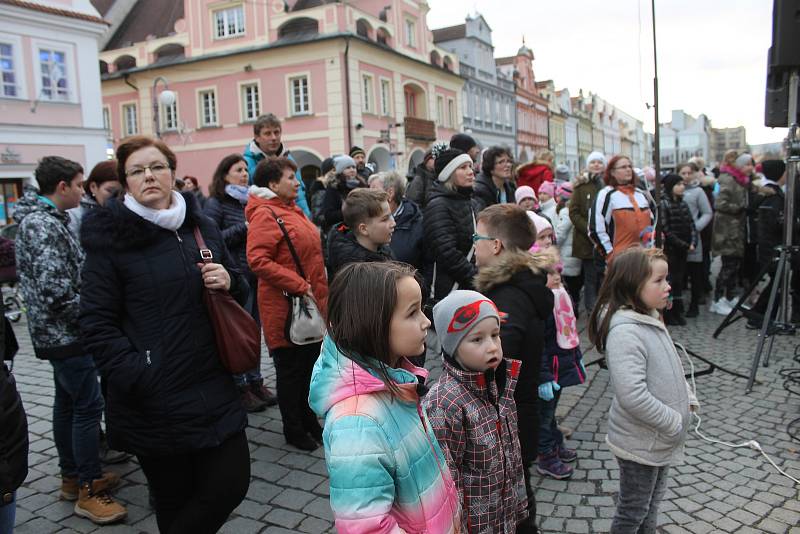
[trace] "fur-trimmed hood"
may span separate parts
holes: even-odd
[[[120,197],[109,201],[106,205],[86,212],[83,218],[80,230],[80,238],[81,246],[87,251],[96,251],[105,249],[126,250],[145,246],[154,241],[166,230],[146,220],[126,207]],[[202,228],[212,221],[204,216],[195,196],[191,193],[181,193],[186,203],[186,215],[181,228],[191,225]]]
[[[546,252],[541,252],[533,254],[526,252],[507,252],[496,264],[480,269],[474,280],[474,284],[477,291],[485,293],[499,285],[509,282],[513,276],[520,272],[529,271],[538,276],[544,276],[549,268],[555,264],[556,259],[550,254]]]

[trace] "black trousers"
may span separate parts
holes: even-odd
[[[138,457],[156,504],[156,518],[159,530],[163,534],[204,533],[216,533],[223,525],[232,511],[242,502],[249,488],[250,476],[250,455],[245,431],[240,431],[217,447],[192,451],[184,454],[161,457]]]
[[[690,308],[698,307],[706,288],[705,267],[703,262],[689,262],[687,264],[688,278],[691,289],[691,299]]]
[[[733,298],[737,283],[738,276],[742,258],[730,256],[721,256],[722,265],[716,281],[716,285],[714,293],[714,300],[717,301],[723,296],[729,300]]]
[[[578,317],[579,313],[580,293],[584,283],[584,278],[582,273],[576,276],[563,276],[563,279],[565,287],[572,300],[573,306],[576,318]]]
[[[312,344],[271,350],[276,370],[276,388],[278,399],[278,403],[283,423],[284,436],[288,439],[299,439],[307,433],[320,434],[320,426],[316,415],[310,408],[308,402],[311,374],[315,363],[320,354],[321,342]]]
[[[687,263],[686,260],[688,252],[685,250],[667,250],[666,254],[668,259],[669,279],[672,291],[673,302],[678,301],[682,301],[682,296]]]

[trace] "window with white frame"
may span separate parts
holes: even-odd
[[[160,117],[160,131],[178,130],[178,122],[177,101],[174,101],[170,106],[160,105],[161,116]]]
[[[217,117],[216,92],[213,88],[208,90],[199,91],[200,119],[200,123],[201,127],[215,126],[218,124]]]
[[[405,21],[405,26],[406,42],[407,46],[412,48],[416,48],[416,24],[413,19],[407,18]]]
[[[455,101],[450,97],[447,102],[447,126],[450,128],[454,128],[456,123],[455,112]]]
[[[291,115],[300,115],[310,113],[310,102],[309,83],[308,76],[304,76],[290,77],[291,97]]]
[[[69,92],[69,88],[66,53],[62,50],[39,48],[39,58],[41,90],[41,98],[51,100],[68,100],[70,96]]]
[[[111,120],[110,115],[110,111],[108,107],[103,107],[102,111],[103,123],[104,130],[106,131],[107,137],[111,138],[112,136]]]
[[[507,126],[511,126],[512,124],[512,103],[507,101],[506,104],[506,121],[505,121]]]
[[[215,35],[216,39],[222,39],[242,35],[245,33],[244,12],[244,7],[241,5],[214,11]]]
[[[490,122],[491,120],[491,107],[490,100],[488,96],[484,96],[484,113],[485,113],[484,117],[486,122]]]
[[[436,103],[437,107],[437,126],[444,126],[445,122],[444,107],[444,97],[440,95],[437,95],[437,99]]]
[[[123,124],[123,134],[125,137],[138,134],[138,123],[137,106],[134,102],[130,104],[126,104],[122,106]]]
[[[246,84],[241,86],[242,117],[244,121],[253,121],[257,119],[260,114],[260,97],[258,84],[254,83],[250,84]]]
[[[463,113],[465,117],[469,118],[470,117],[469,110],[469,103],[468,94],[465,88],[462,92]]]
[[[381,82],[381,116],[391,116],[391,86],[389,80],[383,79]]]
[[[372,113],[375,111],[373,82],[373,77],[366,74],[362,76],[363,112]]]
[[[0,96],[15,97],[20,96],[18,85],[15,65],[14,48],[12,43],[0,42]]]
[[[495,100],[495,122],[499,124],[502,122],[501,105],[501,104],[499,100]]]
[[[474,117],[479,120],[481,119],[480,102],[480,98],[479,96],[476,92],[473,96],[473,107]]]

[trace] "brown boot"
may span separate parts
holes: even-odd
[[[62,477],[62,481],[60,495],[60,499],[70,501],[78,500],[79,496],[79,482],[77,477]],[[119,475],[111,471],[104,471],[101,478],[96,480],[95,483],[100,484],[104,490],[110,490],[118,486],[120,479]]]
[[[249,413],[260,412],[265,410],[267,406],[265,402],[258,398],[248,385],[240,386],[240,398],[243,408]]]
[[[264,385],[263,380],[252,382],[249,385],[251,390],[255,396],[265,403],[266,406],[273,406],[277,404],[277,397]]]
[[[103,488],[103,482],[99,479],[94,481],[90,484],[86,483],[80,488],[78,501],[76,503],[74,509],[75,514],[89,519],[94,523],[102,525],[111,523],[122,520],[127,516],[127,509],[122,505],[115,501],[107,490]]]

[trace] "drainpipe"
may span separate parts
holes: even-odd
[[[345,149],[344,153],[348,153],[349,149],[353,146],[352,133],[351,101],[350,96],[349,63],[349,50],[350,38],[349,36],[345,36],[346,47],[344,53],[344,69],[345,91],[345,101],[346,117],[347,137],[348,145]]]
[[[138,88],[129,81],[129,76],[130,75],[126,74],[123,76],[123,80],[125,84],[132,88],[137,92],[137,97],[138,95]]]

